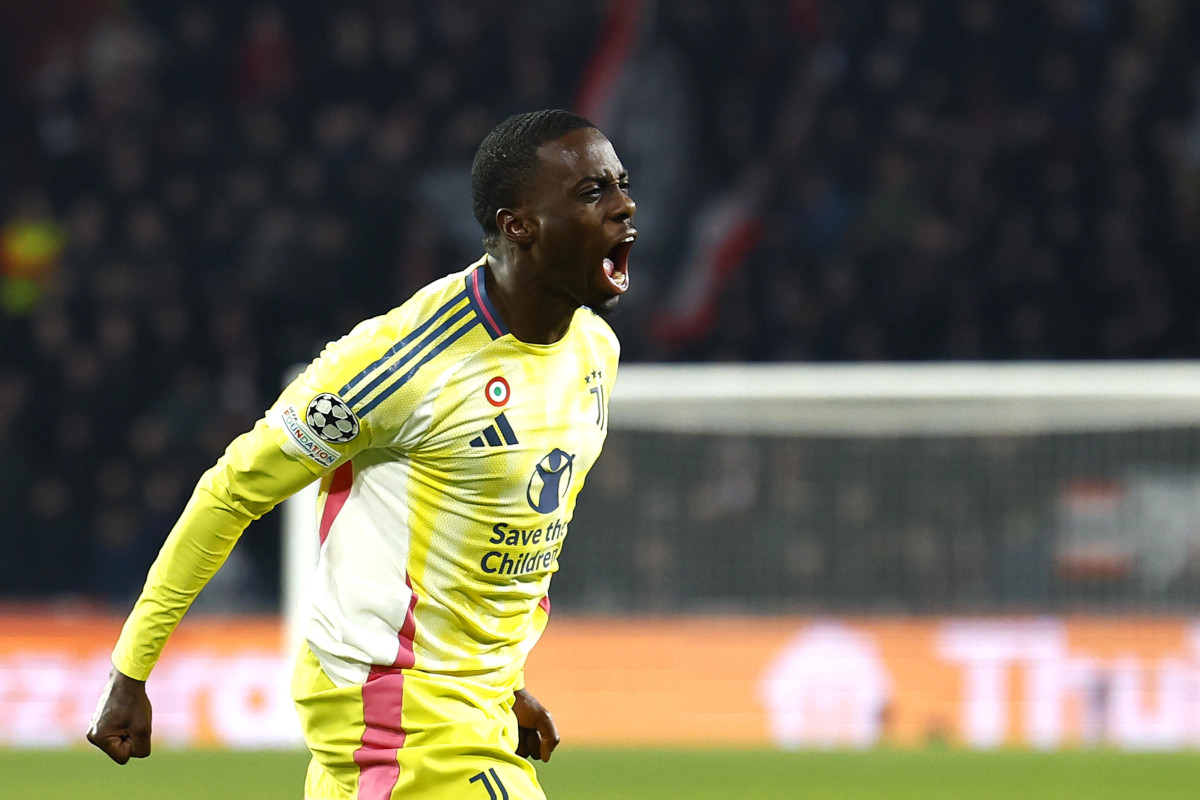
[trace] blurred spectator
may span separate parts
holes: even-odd
[[[31,312],[55,279],[64,245],[65,233],[62,226],[53,217],[46,198],[41,193],[34,193],[18,200],[18,207],[15,216],[0,228],[0,312],[13,316],[22,316]]]

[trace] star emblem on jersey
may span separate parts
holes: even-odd
[[[339,444],[351,441],[359,433],[359,422],[346,403],[332,393],[323,393],[316,396],[307,407],[306,422],[317,436],[327,442]]]
[[[502,376],[495,376],[487,384],[485,390],[485,395],[489,403],[495,407],[501,407],[507,404],[510,397],[510,387],[507,381]]]

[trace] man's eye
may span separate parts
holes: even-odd
[[[587,189],[580,195],[586,199],[599,199],[603,193],[602,187],[597,186]]]

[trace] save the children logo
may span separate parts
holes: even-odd
[[[573,460],[575,456],[560,449],[556,448],[539,461],[530,479],[527,489],[527,500],[531,508],[540,513],[549,513],[555,511],[567,495],[573,471]]]

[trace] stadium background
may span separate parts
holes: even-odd
[[[95,688],[70,676],[103,672],[103,648],[196,477],[272,400],[284,372],[361,319],[397,305],[414,288],[477,257],[479,246],[467,199],[470,156],[487,129],[509,113],[536,107],[569,106],[599,122],[632,172],[642,231],[617,326],[627,362],[1191,361],[1200,353],[1200,9],[1181,0],[850,0],[551,2],[185,3],[63,0],[0,6],[0,549],[0,668],[25,728],[11,722],[0,743],[56,745],[78,740],[71,726],[89,714]],[[689,437],[616,431],[582,502],[554,591],[556,622],[547,638],[566,704],[595,726],[620,698],[570,693],[573,685],[665,688],[684,666],[711,658],[740,669],[749,717],[684,717],[642,738],[657,744],[721,744],[719,730],[742,730],[745,745],[809,746],[940,743],[1192,748],[1200,747],[1200,728],[1160,710],[1180,696],[1200,706],[1200,632],[1191,616],[1200,587],[1196,433],[1170,430],[1095,461],[1092,439],[814,442],[785,437]],[[1017,687],[1037,684],[1050,651],[1070,698],[1047,724],[1015,688],[981,738],[939,712],[918,718],[882,702],[888,680],[847,706],[821,712],[842,722],[818,733],[772,728],[757,679],[796,641],[837,666],[861,636],[894,681],[903,664],[932,664],[951,638],[994,630],[1011,653],[990,664]],[[239,646],[279,610],[279,514],[256,523],[195,609]],[[1168,491],[1181,537],[1148,579],[1140,551],[1097,561],[1063,561],[1063,531],[1120,530]],[[658,693],[663,710],[736,684],[735,671]],[[604,650],[582,666],[575,654],[606,640],[622,657],[606,672]],[[1126,482],[1130,458],[1170,485]],[[230,742],[204,728],[179,734],[178,744]],[[1129,734],[1114,734],[1121,698],[1133,696]],[[272,707],[252,685],[242,705],[263,715]],[[659,638],[605,640],[631,627]]]

